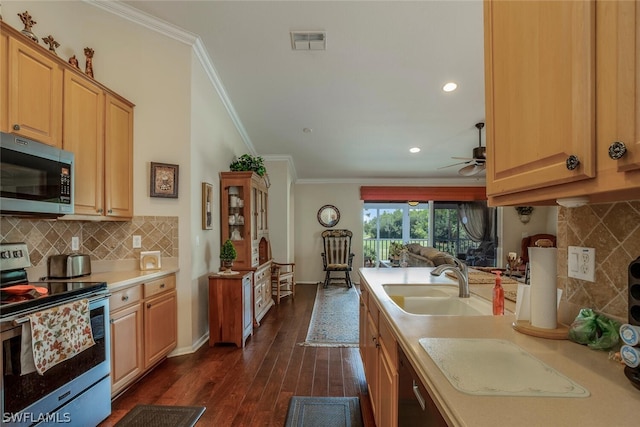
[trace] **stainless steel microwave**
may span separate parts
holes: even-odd
[[[0,212],[4,215],[45,216],[59,216],[74,213],[74,154],[70,152],[19,136],[2,132],[0,139]]]

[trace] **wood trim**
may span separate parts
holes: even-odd
[[[436,201],[464,201],[487,200],[486,191],[486,187],[430,187],[418,186],[414,187],[406,186],[362,186],[360,189],[360,199],[369,202],[396,202],[419,201],[423,202],[431,200]]]

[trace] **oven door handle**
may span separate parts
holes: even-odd
[[[107,299],[110,295],[111,294],[108,294],[104,295],[97,295],[93,297],[87,299],[89,304],[98,301],[105,299]],[[13,320],[13,324],[17,326],[28,321],[29,321],[29,315],[27,315]]]

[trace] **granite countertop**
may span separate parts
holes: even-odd
[[[513,302],[505,300],[505,308],[512,312],[503,316],[485,316],[469,317],[412,315],[401,310],[384,291],[381,285],[406,283],[415,284],[457,284],[445,275],[434,277],[429,274],[432,268],[361,268],[359,272],[380,309],[380,313],[389,323],[401,347],[409,359],[448,424],[454,426],[474,426],[515,425],[519,426],[600,425],[637,426],[640,391],[631,385],[623,373],[624,365],[609,359],[608,352],[594,350],[567,340],[553,340],[534,337],[517,332],[511,327],[515,319]],[[506,340],[520,347],[533,356],[588,390],[591,396],[585,398],[557,397],[485,396],[468,394],[455,389],[444,374],[419,343],[420,338],[482,338]],[[490,299],[492,285],[470,285],[472,293]],[[518,285],[504,285],[506,290],[516,289]]]

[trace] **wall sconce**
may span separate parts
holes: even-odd
[[[417,201],[409,201],[407,202],[409,206],[413,207],[418,206],[419,202]]]
[[[530,206],[518,206],[520,207],[515,207],[516,212],[517,211],[520,221],[524,224],[528,223],[529,221],[534,208]]]

